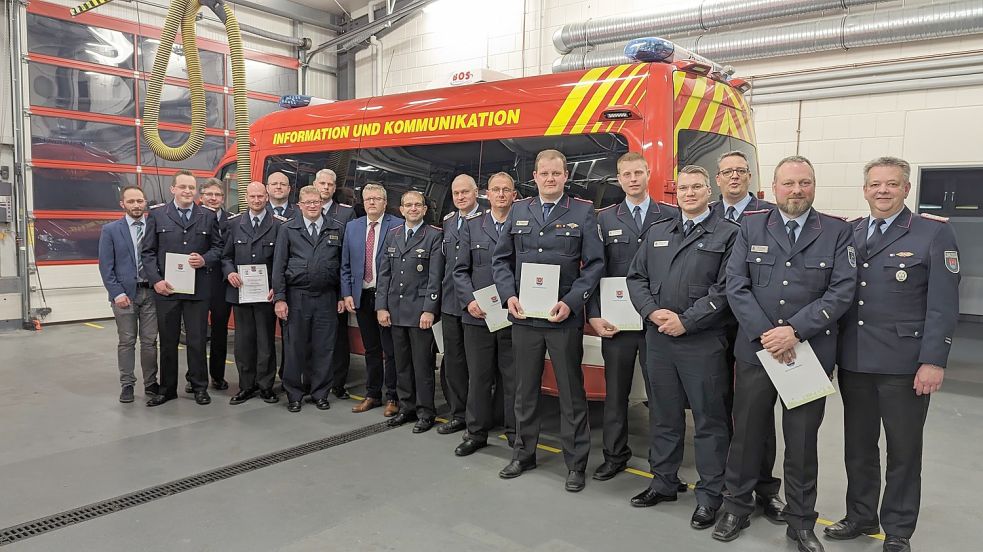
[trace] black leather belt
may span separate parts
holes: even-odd
[[[152,288],[151,284],[148,282],[137,282],[136,285],[139,288]]]

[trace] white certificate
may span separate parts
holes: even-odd
[[[266,264],[250,264],[248,265],[238,265],[237,270],[243,285],[239,289],[239,304],[254,303],[263,303],[268,302],[269,292],[270,290]]]
[[[640,315],[635,309],[630,299],[627,284],[626,277],[607,277],[601,279],[599,288],[600,298],[601,317],[622,331],[635,331],[642,330],[642,319]]]
[[[526,317],[548,319],[550,310],[556,305],[559,299],[559,283],[560,269],[559,265],[532,263],[522,263],[519,293],[519,301]]]
[[[797,343],[794,349],[796,357],[794,361],[788,364],[782,363],[776,360],[765,349],[756,353],[779,395],[788,409],[792,409],[807,403],[835,393],[835,389],[808,341]]]
[[[473,294],[479,306],[486,314],[484,320],[490,332],[494,332],[512,325],[508,318],[508,309],[504,308],[498,295],[497,289],[495,285],[490,286],[474,291]]]
[[[167,252],[165,258],[165,269],[164,280],[170,284],[174,293],[191,294],[195,294],[195,269],[190,266],[189,259],[189,255]]]
[[[432,331],[434,336],[436,345],[439,353],[443,354],[444,345],[443,342],[442,321],[438,321],[431,326]]]

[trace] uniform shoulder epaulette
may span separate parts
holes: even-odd
[[[594,205],[593,201],[581,198],[575,197],[571,197],[573,200],[588,204],[592,206]]]
[[[339,201],[338,205],[342,207],[351,208],[352,208],[352,205],[341,203]]]
[[[654,224],[658,224],[669,223],[677,221],[677,219],[673,217],[669,218],[661,218],[654,223]]]
[[[846,222],[849,220],[845,217],[817,211],[818,214]]]
[[[772,209],[762,209],[758,210],[748,211],[747,210],[743,212],[743,216],[752,215],[770,213]]]
[[[711,209],[718,203],[720,203],[720,200],[716,200],[708,203],[708,208],[712,208]]]
[[[615,203],[599,209],[597,209],[598,214],[599,213],[603,211],[605,211],[617,206],[618,204],[619,203]]]
[[[276,220],[278,220],[282,222],[290,222],[292,219],[274,213],[273,216]]]
[[[484,214],[482,211],[477,211],[473,213],[467,216],[466,215],[466,220],[470,220],[479,217]]]
[[[149,207],[151,208],[149,209],[155,209],[163,207],[167,204],[165,203],[158,203]]]
[[[857,218],[849,220],[848,219],[848,223],[853,224],[857,223],[863,220],[864,217],[857,217]]]
[[[661,200],[660,199],[659,204],[670,207],[677,208],[679,206],[674,204]]]
[[[516,203],[532,201],[533,197],[528,197],[526,198],[516,199],[515,198],[513,202]]]
[[[242,215],[242,211],[238,213],[232,214],[227,216],[227,220],[230,220],[241,216]]]
[[[200,207],[207,209],[213,212],[217,212],[217,209],[215,208],[210,207],[203,204],[201,204]]]
[[[452,211],[448,213],[443,217],[444,222],[445,221],[448,220],[454,216],[456,212],[457,211]]]
[[[936,215],[928,213],[920,213],[920,216],[925,219],[931,220],[943,223],[949,223],[949,218]]]
[[[740,223],[734,220],[724,217],[720,220],[726,221],[726,222],[734,225],[740,227]],[[673,220],[671,219],[666,219],[669,220]]]
[[[400,229],[405,229],[405,224],[401,224],[390,229],[389,232],[393,232]]]
[[[439,227],[434,225],[427,225],[434,229],[440,232],[442,232],[442,228]]]

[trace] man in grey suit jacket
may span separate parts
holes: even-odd
[[[117,358],[121,387],[120,402],[129,403],[134,401],[135,344],[138,336],[141,344],[141,364],[145,394],[150,398],[158,393],[157,372],[157,336],[158,328],[153,293],[148,282],[138,276],[140,258],[139,249],[146,227],[145,218],[146,200],[142,190],[134,185],[122,189],[120,205],[126,213],[125,217],[105,225],[101,231],[99,243],[99,267],[103,283],[107,290],[116,322],[119,339]]]

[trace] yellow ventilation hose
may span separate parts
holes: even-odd
[[[247,186],[250,181],[249,126],[243,48],[239,25],[231,8],[220,0],[172,0],[162,31],[159,45],[147,86],[147,93],[142,124],[144,137],[148,145],[157,156],[168,161],[183,161],[195,155],[203,145],[207,120],[204,85],[198,51],[195,41],[196,34],[195,19],[204,2],[224,23],[229,44],[233,85],[233,100],[236,138],[238,194],[240,205],[244,204]],[[191,134],[184,143],[176,147],[169,146],[162,141],[159,134],[160,98],[168,63],[179,26],[187,66],[191,103]],[[109,2],[111,0],[93,0],[71,10],[71,15],[75,16]]]

